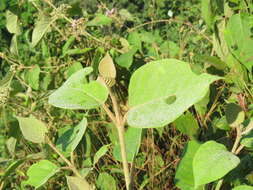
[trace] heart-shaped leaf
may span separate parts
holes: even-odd
[[[209,84],[216,80],[220,79],[220,77],[205,74],[197,75],[192,72],[188,63],[173,59],[163,59],[165,60],[155,61],[147,64],[138,69],[131,77],[129,89],[129,104],[130,108],[127,119],[129,125],[133,127],[145,128],[152,127],[161,127],[171,122],[172,122],[191,106],[199,101],[204,97],[208,90]],[[173,100],[168,103],[169,97],[173,97]]]
[[[57,107],[68,109],[91,109],[95,108],[99,106],[105,102],[108,96],[108,89],[97,81],[92,81],[88,84],[87,81],[86,76],[93,71],[91,67],[87,67],[83,69],[78,71],[69,77],[69,79],[58,89],[52,94],[49,97],[49,103]]]
[[[27,174],[29,178],[28,180],[22,182],[22,186],[25,185],[31,185],[35,187],[36,189],[43,185],[43,184],[47,182],[47,180],[51,177],[57,172],[59,171],[59,167],[57,166],[53,163],[47,160],[42,160],[37,163],[34,164],[28,169]]]
[[[208,141],[206,142],[200,146],[195,155],[193,161],[193,170],[195,185],[195,187],[212,182],[221,178],[224,176],[233,169],[240,163],[240,159],[236,156],[227,150],[225,146],[222,144],[218,143],[214,141]]]

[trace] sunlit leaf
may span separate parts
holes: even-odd
[[[46,183],[49,178],[59,171],[59,167],[57,166],[53,163],[47,160],[42,160],[30,166],[27,172],[28,180],[22,182],[22,186],[25,185],[30,185],[35,187],[35,189],[39,188],[40,187],[45,183]]]
[[[54,106],[67,109],[90,109],[95,108],[99,106],[105,102],[108,96],[108,89],[97,81],[93,81],[89,83],[87,83],[87,81],[86,76],[93,71],[91,67],[87,67],[83,69],[78,71],[69,77],[67,81],[58,89],[52,94],[49,97],[49,103],[53,105]]]
[[[195,155],[193,161],[193,170],[195,185],[195,187],[198,187],[199,185],[203,185],[217,180],[223,177],[240,163],[240,159],[232,153],[228,151],[227,150],[225,146],[214,141],[208,141],[206,142],[200,146]]]
[[[192,105],[200,101],[206,94],[209,88],[209,84],[216,80],[220,79],[220,77],[205,74],[197,75],[191,71],[189,64],[175,59],[165,59],[163,60],[151,62],[143,66],[134,72],[130,80],[129,91],[129,104],[130,108],[127,119],[129,125],[133,127],[145,128],[152,127],[161,127],[173,121],[177,118]],[[167,104],[166,101],[170,96],[175,96],[175,101],[171,104]]]

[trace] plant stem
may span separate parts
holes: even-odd
[[[74,165],[61,153],[49,139],[47,137],[47,144],[58,154],[69,167],[73,172],[76,176],[82,178],[81,174],[80,174]]]
[[[131,179],[129,171],[128,163],[127,158],[125,141],[124,134],[125,133],[124,128],[124,120],[119,110],[119,106],[117,102],[116,98],[110,88],[109,89],[108,87],[111,100],[112,100],[113,108],[115,115],[114,115],[106,105],[103,105],[103,107],[107,114],[116,126],[119,138],[120,147],[121,151],[122,162],[123,164],[123,168],[125,179],[126,185],[126,189],[129,190],[131,189]]]
[[[235,154],[237,148],[241,139],[241,135],[242,137],[241,132],[241,126],[240,125],[236,127],[236,129],[237,133],[235,142],[231,151],[231,152]]]

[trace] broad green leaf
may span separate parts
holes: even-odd
[[[66,176],[67,180],[67,185],[68,183],[69,190],[91,190],[93,189],[88,182],[84,179],[77,177],[70,176]]]
[[[45,143],[45,137],[47,132],[47,128],[44,123],[31,116],[32,117],[27,118],[21,117],[17,117],[21,131],[25,139],[34,143]]]
[[[209,88],[209,84],[216,80],[221,79],[220,77],[207,74],[196,75],[196,74],[192,72],[188,63],[174,59],[166,59],[162,60],[151,62],[143,66],[135,71],[130,80],[129,91],[129,104],[130,108],[127,119],[129,125],[132,127],[146,128],[151,127],[161,127],[172,122],[176,119],[191,106],[201,100],[206,94]],[[170,96],[175,96],[176,100],[172,104],[168,104],[166,101]]]
[[[18,20],[18,16],[11,12],[12,11],[7,10],[6,13],[6,27],[9,32],[15,34],[19,35],[21,31],[20,28]]]
[[[38,90],[39,88],[39,83],[40,67],[38,65],[34,65],[34,67],[32,69],[28,70],[25,76],[26,80],[31,87],[32,88],[35,90]]]
[[[89,83],[87,83],[87,81],[86,76],[92,72],[92,68],[91,67],[87,67],[83,69],[78,71],[71,76],[69,78],[63,85],[52,94],[49,97],[49,103],[56,107],[58,107],[68,109],[90,109],[95,108],[99,106],[105,102],[108,96],[108,89],[97,81],[93,81]]]
[[[108,25],[112,23],[112,19],[109,17],[103,14],[98,14],[96,17],[87,23],[87,26],[99,26]]]
[[[125,134],[125,140],[127,156],[127,161],[130,163],[132,163],[135,157],[138,153],[141,141],[142,131],[142,129],[130,128],[128,128]],[[119,143],[114,147],[113,154],[116,160],[122,161],[121,155],[121,151]]]
[[[200,145],[197,141],[189,141],[185,146],[182,158],[178,166],[176,171],[175,182],[176,186],[182,190],[195,190],[194,182],[193,169],[192,163],[193,161],[194,156]]]
[[[233,190],[253,190],[253,186],[243,185],[239,185],[241,186],[238,186],[232,189]]]
[[[198,134],[198,130],[199,128],[198,123],[194,117],[190,112],[185,112],[187,113],[182,115],[177,119],[175,120],[175,124],[177,129],[181,132],[187,135],[192,139],[194,139],[196,138]]]
[[[100,173],[98,178],[96,182],[97,187],[101,190],[117,190],[117,187],[115,179],[110,175],[108,173],[102,172],[104,173]]]
[[[110,145],[111,144],[107,145],[103,145],[95,154],[93,164],[94,165],[98,162],[101,157],[105,155],[108,150],[108,148]]]
[[[70,156],[70,153],[74,151],[78,145],[82,138],[86,130],[87,126],[87,119],[84,117],[82,121],[75,127],[68,127],[67,130],[65,130],[63,134],[60,135],[56,143],[57,148],[63,152],[66,157]]]
[[[130,69],[128,68],[132,65],[133,61],[133,57],[137,50],[136,48],[132,48],[132,49],[128,51],[129,52],[123,54],[116,58],[116,63],[122,67],[124,67],[128,69]]]
[[[193,162],[193,170],[195,185],[195,187],[198,187],[199,185],[203,185],[217,180],[223,177],[240,163],[240,159],[236,156],[227,150],[225,146],[222,144],[218,143],[214,141],[207,141],[207,142],[201,145],[197,151],[194,157]]]
[[[208,26],[208,27],[213,28],[214,19],[215,17],[212,6],[212,0],[202,0],[201,3],[201,13],[203,18]]]
[[[225,31],[225,39],[228,45],[229,49],[236,58],[244,65],[245,65],[248,70],[251,70],[251,68],[253,64],[253,48],[252,50],[253,42],[253,38],[252,33],[253,21],[252,23],[253,16],[249,14],[243,13],[233,15],[229,20]]]
[[[36,22],[35,27],[32,34],[32,47],[35,47],[38,43],[48,31],[50,27],[50,25],[56,20],[49,17],[41,15],[37,21]]]
[[[83,69],[83,67],[81,63],[80,62],[76,62],[68,68],[66,72],[68,78],[74,73],[82,69]]]
[[[30,185],[35,187],[35,189],[39,188],[40,187],[45,183],[46,183],[49,178],[59,171],[59,167],[57,166],[53,163],[47,160],[42,160],[30,166],[27,172],[28,180],[22,182],[22,186],[25,185]]]
[[[226,117],[226,119],[228,123],[231,127],[236,127],[241,124],[244,120],[245,116],[245,114],[241,107],[238,105],[234,103],[229,103],[226,107],[225,113]]]

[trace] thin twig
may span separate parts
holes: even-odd
[[[66,163],[76,176],[80,177],[81,178],[82,178],[81,174],[80,174],[74,165],[61,153],[49,139],[48,137],[47,140],[47,144],[60,156],[62,160]]]

